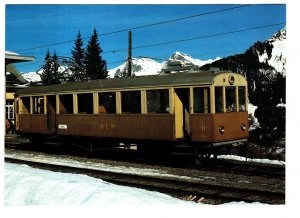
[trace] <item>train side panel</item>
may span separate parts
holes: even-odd
[[[19,119],[19,123],[18,130],[20,133],[37,134],[50,134],[53,133],[49,131],[47,123],[47,116],[43,114],[34,114],[36,115],[28,114],[22,114],[18,115]]]
[[[113,115],[82,115],[78,114],[76,115],[57,115],[57,134],[64,136],[82,136],[99,137],[118,138],[146,140],[174,140],[174,115],[141,115],[143,114],[135,115],[131,114]]]

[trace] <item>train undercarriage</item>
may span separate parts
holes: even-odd
[[[145,140],[135,140],[111,138],[83,137],[49,135],[47,136],[39,134],[22,134],[22,136],[30,139],[31,143],[39,146],[44,143],[58,143],[62,146],[70,146],[92,154],[99,154],[103,151],[130,151],[134,152],[142,157],[160,160],[167,159],[174,159],[189,160],[193,162],[198,163],[210,158],[217,158],[218,155],[225,154],[230,154],[231,148],[237,148],[247,143],[247,139],[233,140],[232,141],[220,142],[193,143],[188,140],[167,141]]]

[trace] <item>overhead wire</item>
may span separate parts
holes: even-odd
[[[211,35],[201,36],[185,39],[172,41],[159,43],[155,44],[140,46],[132,48],[133,49],[139,49],[148,47],[152,47],[170,44],[179,43],[194,40],[207,38],[220,36],[223,35],[233,34],[243,32],[259,29],[271,27],[285,24],[285,22],[280,22],[282,23],[278,23],[261,26],[250,28],[226,32],[213,34]],[[129,50],[127,49],[121,49],[119,50],[114,50],[103,52],[101,53],[111,53],[122,52],[126,52]],[[120,63],[124,61],[116,61],[114,62],[107,62],[107,64]],[[29,64],[19,65],[19,67],[24,66],[36,64],[37,63],[31,63]],[[40,64],[44,62],[39,62]],[[69,57],[64,57],[67,58],[71,58]]]
[[[245,4],[247,5],[241,5],[229,8],[222,9],[208,12],[197,14],[180,18],[179,18],[168,20],[158,22],[144,25],[128,28],[114,31],[106,33],[98,34],[100,36],[104,36],[119,33],[131,30],[135,30],[148,27],[164,24],[172,22],[176,22],[182,20],[189,19],[201,16],[209,15],[211,14],[218,13],[241,8],[251,6],[250,4]],[[18,50],[15,52],[19,52],[31,50],[43,48],[51,46],[63,44],[73,42],[77,40],[75,39],[76,40],[72,39],[74,40],[69,40],[60,42],[43,45],[30,48],[29,48]],[[81,39],[86,39],[90,37],[84,37]]]
[[[164,45],[177,43],[201,39],[226,35],[243,32],[259,29],[271,27],[285,24],[285,22],[280,22],[282,23],[278,23],[261,26],[250,28],[243,29],[239,30],[232,31],[219,33],[208,35],[203,36],[199,36],[191,38],[184,39],[171,41],[154,44],[140,46],[134,47],[133,46],[132,50],[137,49],[159,46]],[[112,50],[104,52],[101,53],[111,53],[122,52],[126,52],[129,50],[127,49],[121,49],[117,50]]]

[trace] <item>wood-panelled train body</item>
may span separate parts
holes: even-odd
[[[31,87],[18,91],[15,98],[16,112],[16,130],[20,135],[34,139],[39,138],[55,137],[67,140],[76,140],[82,138],[87,141],[99,142],[100,147],[102,141],[112,141],[128,143],[136,143],[140,146],[151,144],[162,150],[166,144],[172,144],[184,143],[199,150],[203,148],[213,148],[246,142],[248,137],[247,88],[247,81],[242,75],[230,72],[213,73],[208,71],[141,77],[108,79],[44,86]]]

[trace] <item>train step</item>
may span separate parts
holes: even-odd
[[[171,154],[174,156],[180,156],[184,157],[182,156],[190,157],[195,156],[195,147],[192,146],[187,144],[188,143],[179,143],[181,144],[177,144],[173,145]]]

